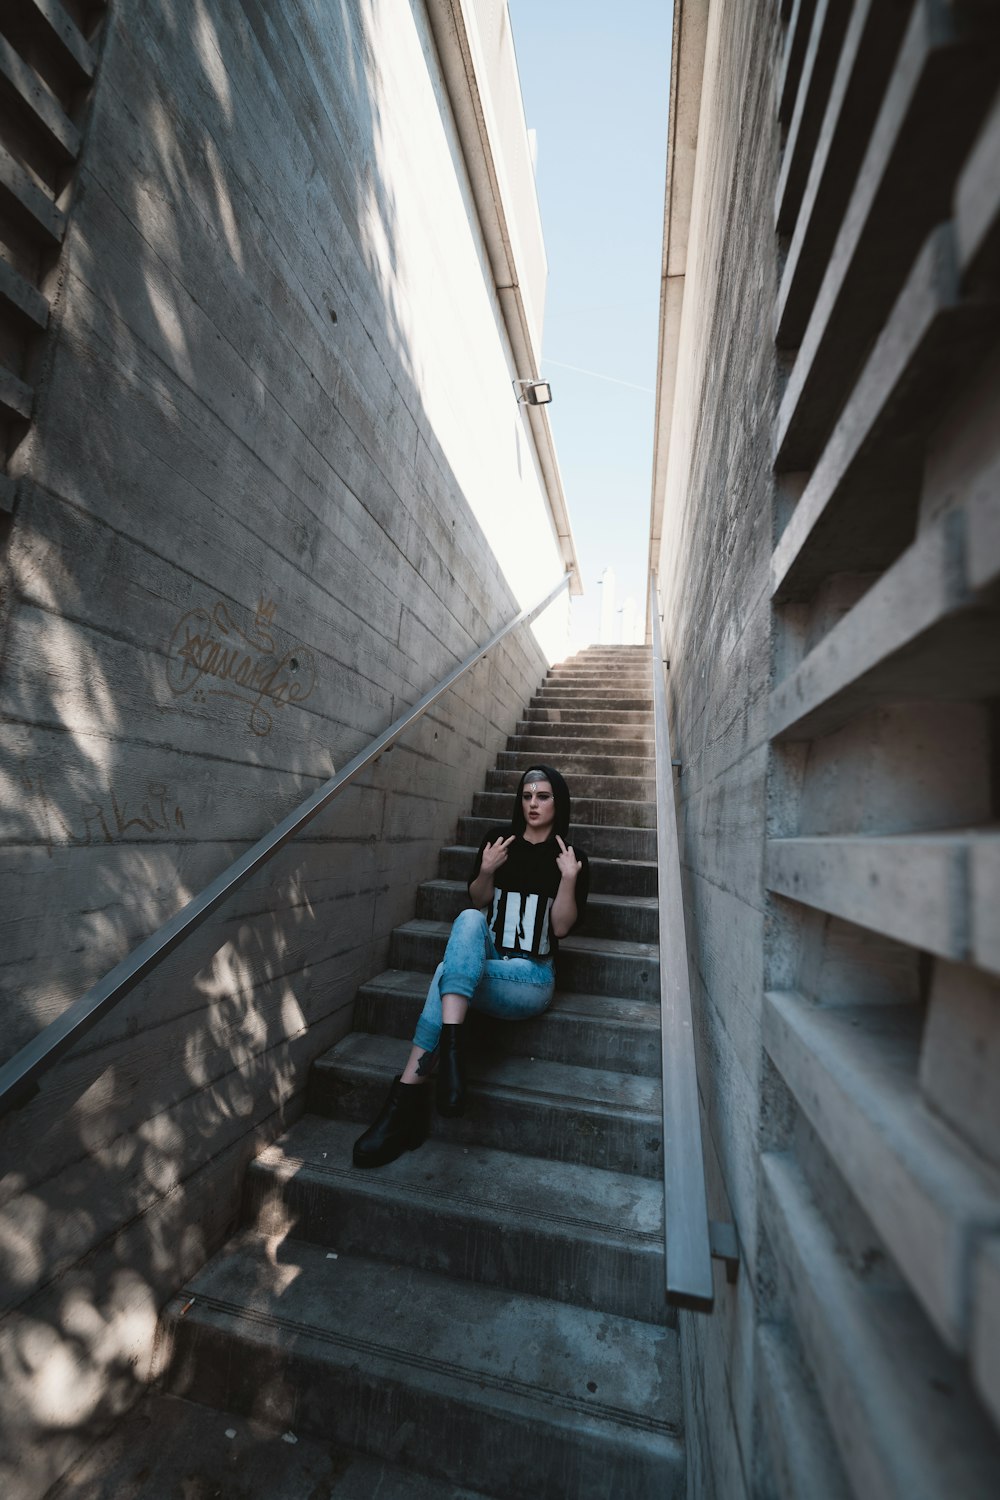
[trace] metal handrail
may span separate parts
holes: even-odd
[[[708,1216],[679,851],[673,789],[673,766],[665,692],[657,573],[651,572],[649,601],[653,657],[653,670],[659,926],[666,1279],[666,1298],[672,1305],[711,1312],[714,1302],[712,1257],[725,1260],[729,1279],[734,1281],[738,1262],[738,1245],[734,1225],[712,1222]]]
[[[0,1068],[0,1116],[26,1103],[38,1090],[38,1078],[196,929],[206,918],[309,823],[374,760],[392,746],[408,728],[462,676],[516,628],[530,623],[569,586],[571,575],[568,571],[558,585],[533,607],[523,610],[462,662],[338,772],[218,876],[211,883]]]

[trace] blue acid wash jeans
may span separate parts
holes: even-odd
[[[413,1039],[415,1045],[429,1052],[438,1046],[442,1023],[441,994],[455,994],[467,998],[472,1008],[503,1019],[524,1019],[541,1014],[550,1004],[554,987],[554,966],[552,960],[525,957],[503,958],[497,952],[483,912],[467,908],[455,919],[442,962],[436,969]]]

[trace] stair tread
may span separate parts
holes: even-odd
[[[352,1145],[358,1134],[358,1123],[306,1115],[255,1159],[253,1170],[285,1177],[306,1173],[318,1184],[333,1180],[364,1196],[391,1197],[428,1208],[456,1202],[469,1212],[497,1218],[508,1227],[518,1219],[544,1220],[548,1228],[572,1237],[583,1232],[617,1241],[656,1246],[663,1243],[663,1182],[600,1168],[533,1157],[481,1145],[465,1145],[429,1138],[418,1152],[408,1152],[376,1173],[360,1171],[351,1165]]]
[[[557,989],[547,1015],[556,1013],[590,1019],[606,1019],[612,1024],[626,1024],[646,1026],[658,1031],[660,1023],[660,1007],[656,1001],[638,998],[610,996],[576,991],[562,991]],[[359,986],[359,991],[390,991],[410,994],[421,999],[426,995],[428,984],[428,972],[405,969],[387,969]]]
[[[479,1091],[499,1098],[516,1099],[534,1095],[589,1108],[600,1114],[614,1113],[648,1118],[658,1131],[661,1126],[661,1087],[659,1079],[527,1057],[497,1057],[486,1064],[472,1060],[468,1069],[469,1081]],[[319,1076],[328,1071],[355,1071],[387,1081],[400,1071],[410,1051],[410,1042],[398,1038],[351,1032],[313,1063]]]
[[[560,939],[560,952],[581,952],[647,959],[651,962],[659,962],[659,945],[612,938],[577,936],[572,934]],[[396,927],[395,932],[418,936],[431,936],[446,941],[453,925],[449,922],[414,918]]]
[[[600,876],[601,867],[611,870],[645,870],[652,874],[657,874],[658,867],[656,859],[637,859],[630,855],[613,855],[613,853],[592,853],[588,848],[588,858],[591,863],[591,883],[596,873]],[[441,856],[462,859],[463,865],[470,871],[478,848],[478,843],[452,843],[442,847]]]
[[[603,893],[593,893],[588,896],[588,907],[593,904],[625,907],[643,910],[656,910],[658,903],[657,898],[648,896],[622,895]],[[440,878],[421,882],[421,887],[465,894],[467,887],[465,882]]]
[[[341,1500],[492,1500],[489,1495],[382,1461],[318,1438],[297,1435],[294,1445],[287,1441],[281,1428],[157,1391],[151,1391],[124,1415],[107,1438],[84,1456],[49,1494],[49,1500],[172,1500],[178,1496],[267,1496],[267,1500],[301,1500],[305,1497],[329,1496]]]
[[[594,826],[608,831],[624,828],[654,829],[656,825],[656,800],[644,797],[620,798],[606,796],[598,798],[583,795],[573,798],[573,828]],[[473,801],[473,815],[491,818],[498,822],[506,822],[509,817],[512,799],[510,792],[502,790],[477,793]]]
[[[562,1427],[625,1427],[653,1438],[674,1439],[681,1427],[677,1338],[670,1329],[531,1296],[482,1286],[407,1266],[327,1251],[324,1247],[286,1238],[276,1244],[249,1231],[236,1237],[189,1282],[168,1309],[168,1320],[176,1323],[185,1304],[184,1331],[191,1338],[199,1327],[286,1356],[356,1372],[359,1367],[405,1385],[460,1399],[474,1407],[519,1413],[535,1428],[549,1415]]]
[[[588,858],[591,864],[623,865],[634,866],[656,870],[658,863],[654,860],[644,860],[635,858],[618,856],[596,856],[588,854]],[[478,845],[457,843],[444,846],[443,852],[468,855],[470,867],[478,851]],[[643,831],[645,830],[628,830],[630,832]],[[463,821],[471,821],[470,817]],[[602,832],[608,830],[596,830]]]
[[[579,844],[590,857],[608,857],[630,860],[632,855],[622,852],[622,847],[655,851],[657,831],[655,827],[631,827],[624,825],[570,824],[567,842],[572,846]],[[478,837],[476,847],[502,820],[473,813],[459,819],[459,837]],[[599,856],[597,851],[608,850],[607,854]]]

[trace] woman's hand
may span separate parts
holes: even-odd
[[[562,878],[575,881],[582,868],[582,862],[577,860],[572,846],[567,847],[560,835],[555,835],[561,852],[557,855],[556,862]]]
[[[515,836],[511,835],[484,846],[478,873],[469,886],[469,896],[472,904],[480,908],[489,904],[494,895],[494,875],[507,860],[509,847],[514,841]]]
[[[487,844],[483,851],[480,867],[480,873],[491,875],[507,861],[509,847],[514,841],[515,835],[511,835],[505,838],[500,838],[492,844]]]
[[[582,869],[582,862],[576,858],[573,848],[567,846],[558,833],[556,837],[560,852],[555,858],[560,874],[560,885],[551,909],[550,921],[552,929],[557,938],[565,937],[576,923],[578,913],[575,898],[576,879]]]

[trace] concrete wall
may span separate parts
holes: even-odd
[[[51,306],[47,332],[7,350],[33,400],[8,432],[2,654],[3,831],[0,1050],[8,1057],[503,622],[560,579],[564,566],[532,426],[510,390],[516,370],[438,54],[424,5],[116,1],[92,40],[95,71],[64,94],[83,131],[77,158],[45,175],[44,149],[24,154],[23,185],[67,210],[60,244],[25,242],[16,213],[6,222],[6,263]],[[536,634],[524,630],[479,665],[380,765],[247,886],[51,1073],[35,1101],[0,1124],[4,1309],[0,1339],[7,1447],[4,1494],[39,1493],[73,1452],[77,1428],[121,1405],[152,1369],[157,1307],[227,1233],[246,1160],[300,1108],[308,1062],[349,1028],[355,986],[382,966],[391,927],[412,911],[413,896],[547,663]],[[557,655],[566,620],[566,596],[549,621],[548,648]],[[28,127],[18,118],[5,139],[17,151]]]
[[[737,1222],[744,1261],[734,1290],[716,1268],[717,1311],[710,1317],[682,1314],[690,1494],[734,1498],[747,1492],[753,1396],[749,1350],[756,1318],[756,1190],[760,1095],[760,997],[765,907],[761,870],[766,791],[771,477],[767,437],[776,399],[776,363],[767,333],[775,286],[773,231],[759,205],[772,197],[777,144],[770,95],[771,43],[770,4],[713,4],[708,15],[701,97],[673,411],[658,563],[666,612],[663,633],[675,754],[684,764],[677,786],[680,841],[711,1213]],[[692,32],[709,7],[684,5],[684,25]],[[698,91],[700,48],[685,82]]]
[[[674,183],[683,265],[666,255],[652,548],[665,585],[664,641],[676,753],[684,763],[677,791],[711,1212],[736,1221],[744,1260],[734,1289],[717,1270],[715,1313],[682,1316],[691,1496],[990,1496],[1000,1483],[997,1237],[1000,1226],[1000,1141],[992,1064],[1000,1039],[996,929],[998,698],[997,303],[1000,292],[1000,51],[995,18],[973,6],[710,2],[703,68],[675,68],[674,131],[699,112],[689,206]],[[706,7],[681,0],[674,38],[698,31]]]

